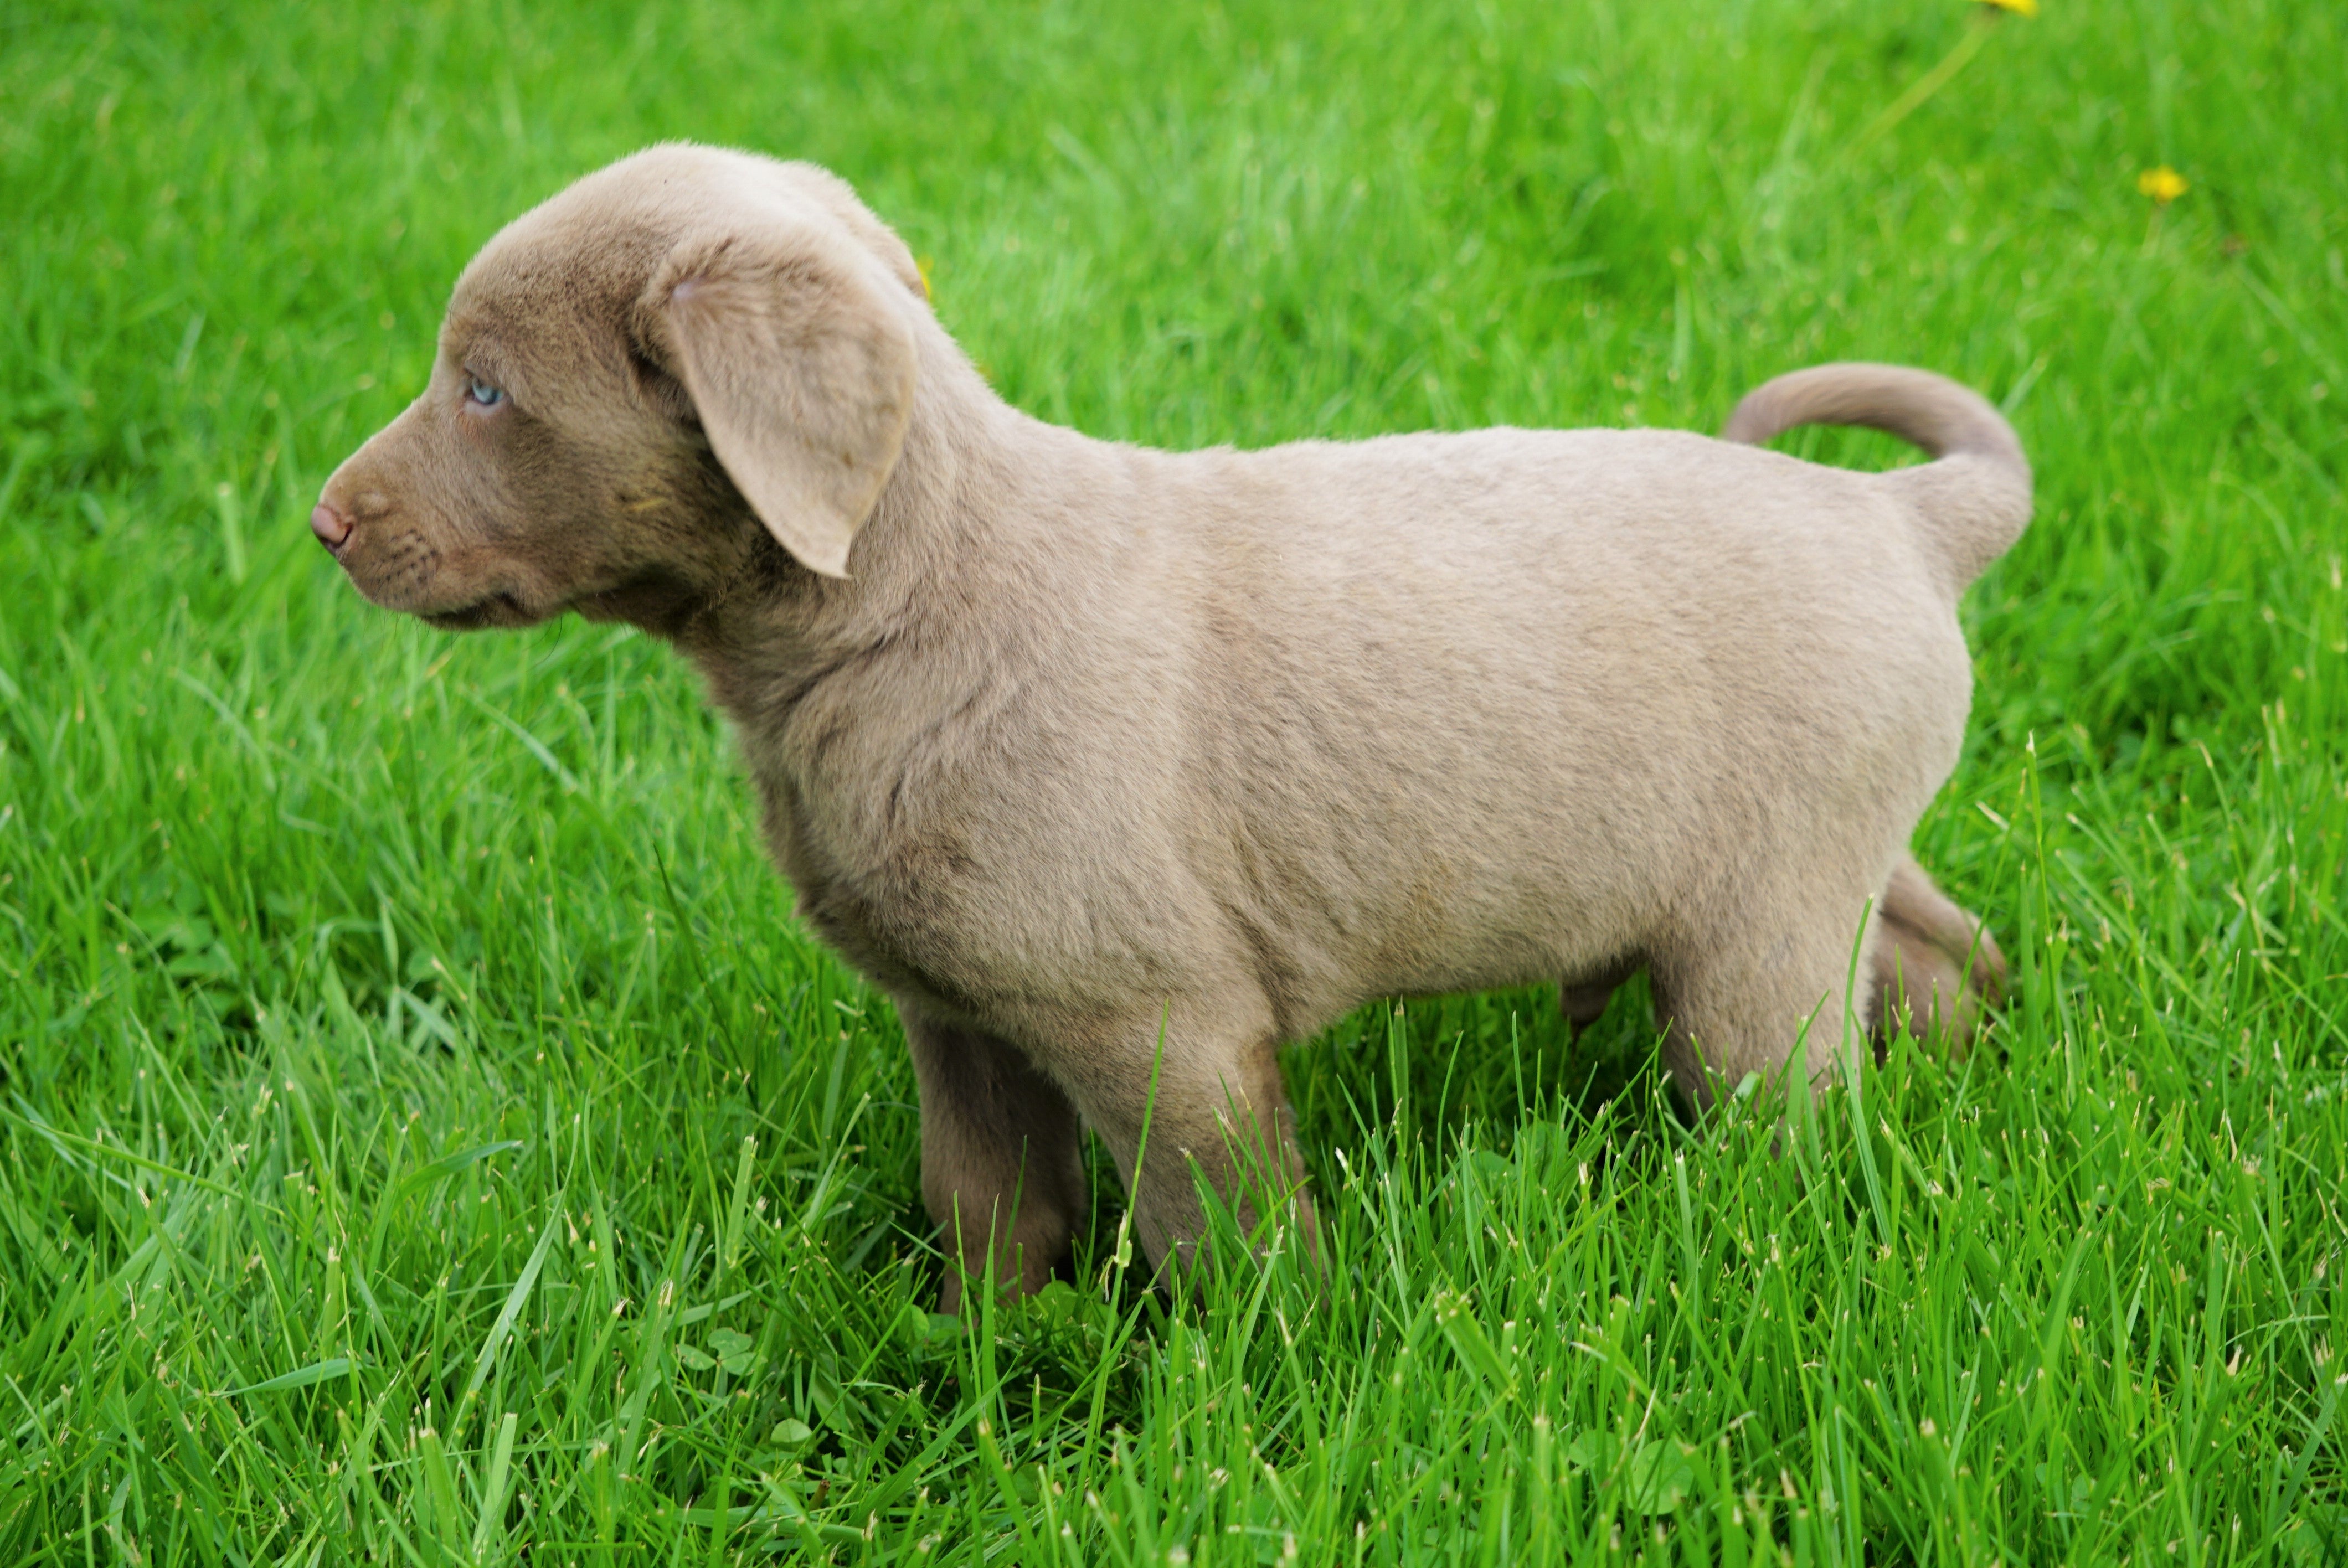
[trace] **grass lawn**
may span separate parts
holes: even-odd
[[[1045,2],[145,6],[0,8],[0,1563],[2307,1563],[2348,1556],[2348,15],[2330,0],[2096,5],[2050,0],[2035,19],[1932,3],[1080,7]],[[474,247],[520,210],[620,153],[680,135],[817,159],[848,176],[925,260],[943,317],[1012,401],[1098,435],[1179,446],[1502,424],[1715,425],[1767,374],[1835,356],[1914,362],[1965,378],[2008,408],[2038,468],[2037,522],[1965,600],[1979,685],[1966,759],[1917,837],[1924,864],[1995,925],[2021,989],[1985,1049],[1954,1066],[1903,1044],[1882,1071],[1800,1112],[1682,1124],[1662,1091],[1638,996],[1571,1050],[1548,990],[1373,1008],[1288,1055],[1334,1268],[1326,1289],[1292,1256],[1218,1278],[1170,1313],[1116,1266],[1117,1193],[1104,1178],[1078,1288],[960,1324],[934,1317],[911,1073],[887,1005],[800,931],[764,855],[732,745],[677,659],[625,629],[452,637],[365,606],[303,526],[324,473],[421,385],[445,290]],[[1855,465],[1906,460],[1882,437],[1805,434],[1794,449]],[[2165,205],[2137,181],[2166,164],[2188,187]]]

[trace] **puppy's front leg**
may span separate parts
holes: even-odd
[[[992,1036],[940,1023],[901,998],[898,1003],[920,1087],[923,1198],[950,1260],[941,1294],[941,1311],[959,1313],[966,1282],[983,1281],[991,1266],[999,1291],[1025,1295],[1042,1289],[1069,1249],[1076,1222],[1086,1211],[1080,1121],[1066,1096],[1015,1048]]]
[[[1101,1052],[1097,1069],[1070,1081],[1089,1123],[1102,1136],[1128,1185],[1135,1235],[1157,1276],[1172,1286],[1192,1268],[1206,1221],[1197,1192],[1200,1179],[1230,1205],[1240,1225],[1262,1247],[1274,1242],[1262,1223],[1269,1214],[1289,1227],[1288,1243],[1317,1257],[1317,1220],[1295,1141],[1293,1117],[1276,1065],[1277,1042],[1266,1030],[1219,1028],[1187,1020],[1178,1011],[1161,1027],[1155,1019],[1118,1031],[1117,1046]]]

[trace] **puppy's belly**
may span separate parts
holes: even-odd
[[[1457,879],[1434,897],[1426,880],[1415,877],[1381,887],[1358,887],[1357,916],[1337,920],[1324,907],[1243,918],[1229,916],[1217,945],[1235,957],[1264,999],[1282,1040],[1305,1038],[1367,1002],[1388,997],[1423,997],[1504,989],[1612,970],[1626,953],[1643,950],[1666,925],[1669,882],[1626,879],[1601,897],[1579,897],[1587,890],[1570,885],[1529,890],[1500,877],[1482,886]]]

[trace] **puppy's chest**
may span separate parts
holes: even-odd
[[[965,910],[976,868],[965,846],[949,833],[915,829],[865,812],[845,825],[837,808],[784,776],[760,777],[769,851],[797,895],[799,913],[823,939],[874,980],[893,989],[912,989],[941,1002],[966,1004],[984,983],[983,967],[973,962]]]

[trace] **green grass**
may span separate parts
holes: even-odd
[[[522,8],[501,1],[415,7],[8,5],[0,18],[0,1552],[7,1563],[963,1562],[2321,1563],[2348,1553],[2342,1194],[2348,1182],[2348,602],[2347,20],[2329,3],[2045,5],[1874,141],[1860,133],[1963,37],[1957,4],[994,7],[961,1]],[[736,760],[684,667],[639,636],[577,624],[457,640],[366,608],[302,528],[324,473],[421,383],[444,291],[475,245],[525,205],[646,140],[680,135],[817,159],[850,176],[928,263],[944,318],[1012,400],[1097,434],[1178,446],[1509,423],[1714,425],[1766,374],[1837,355],[1933,365],[2006,403],[2038,465],[2039,521],[1966,601],[1980,685],[1966,761],[1918,837],[1925,863],[1996,924],[2022,990],[1986,1050],[1953,1067],[1912,1050],[1806,1114],[1677,1121],[1627,999],[1572,1054],[1540,991],[1369,1010],[1288,1058],[1328,1225],[1329,1287],[1284,1256],[1169,1313],[1113,1267],[1117,1195],[1105,1181],[1081,1288],[959,1327],[934,1319],[910,1074],[887,1007],[799,931],[760,848]],[[1890,462],[1882,440],[1809,435],[1804,451]],[[2192,189],[2157,210],[2135,177],[2166,161]]]

